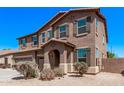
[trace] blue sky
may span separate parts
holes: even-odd
[[[18,48],[18,41],[15,39],[21,36],[29,34],[36,31],[38,29],[43,25],[58,12],[61,11],[65,11],[71,9],[72,9],[72,7],[56,8],[36,8],[2,8],[1,6],[0,11],[0,49],[8,48],[12,48],[13,49]],[[108,50],[112,50],[116,55],[120,57],[124,57],[124,21],[124,8],[115,8],[111,7],[113,8],[101,8],[101,11],[106,18],[107,20],[107,27],[109,38],[108,46]]]

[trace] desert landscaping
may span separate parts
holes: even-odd
[[[19,86],[83,86],[81,85],[88,86],[100,86],[98,85],[105,86],[112,86],[114,85],[119,86],[124,85],[124,77],[120,74],[113,73],[101,72],[96,75],[90,75],[86,74],[82,77],[78,77],[72,74],[68,74],[63,77],[65,78],[61,77],[61,78],[58,77],[53,80],[49,81],[42,81],[37,79],[39,78],[29,79],[26,80],[22,78],[23,76],[24,75],[20,75],[16,70],[10,69],[0,69],[0,86],[16,86],[14,85]]]

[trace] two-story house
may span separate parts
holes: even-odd
[[[80,62],[82,61],[87,63],[89,67],[88,69],[88,73],[96,74],[97,73],[101,70],[102,64],[101,58],[107,58],[107,52],[106,48],[108,40],[106,24],[106,20],[104,16],[100,13],[100,9],[98,8],[80,8],[82,9],[77,9],[71,10],[64,12],[60,12],[47,23],[37,31],[31,34],[21,37],[18,38],[19,44],[19,51],[15,52],[13,55],[13,57],[15,61],[15,63],[22,62],[36,62],[39,66],[40,70],[46,67],[51,67],[49,68],[53,69],[58,67],[63,69],[65,73],[74,71],[73,67],[73,63],[78,61]]]

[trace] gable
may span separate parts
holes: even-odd
[[[52,26],[55,25],[60,22],[60,23],[66,20],[66,22],[70,22],[67,20],[71,19],[71,21],[76,21],[73,19],[76,19],[87,16],[92,16],[93,19],[95,16],[96,15],[103,21],[105,29],[106,37],[107,43],[108,41],[108,36],[107,29],[106,20],[104,16],[100,13],[100,9],[98,8],[81,8],[83,9],[79,9],[71,10],[69,11],[64,14],[54,22],[53,21]]]
[[[100,9],[98,8],[80,8],[82,9],[77,9],[71,10],[67,12],[61,12],[59,13],[49,21],[43,26],[38,30],[35,32],[31,34],[18,38],[18,39],[22,39],[22,38],[36,34],[38,34],[38,33],[43,31],[47,29],[55,24],[60,21],[67,17],[68,15],[72,15],[72,16],[69,18],[74,19],[72,13],[73,15],[73,13],[77,13],[77,15],[82,16],[81,13],[85,14],[83,15],[88,14],[86,15],[96,13],[97,16],[103,20],[104,20],[104,24],[106,32],[107,43],[108,41],[107,28],[106,24],[106,20],[104,16],[100,13]]]

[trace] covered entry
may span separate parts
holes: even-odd
[[[70,72],[74,69],[72,68],[73,64],[73,59],[74,47],[76,47],[72,44],[66,41],[62,40],[55,39],[51,39],[51,40],[44,44],[41,48],[43,48],[44,52],[44,67],[47,68],[56,69],[54,68],[59,68],[63,69],[63,70],[65,73]]]
[[[50,51],[48,55],[49,55],[49,59],[50,61],[49,60],[50,64],[51,69],[58,68],[60,63],[60,54],[58,50],[54,50]]]

